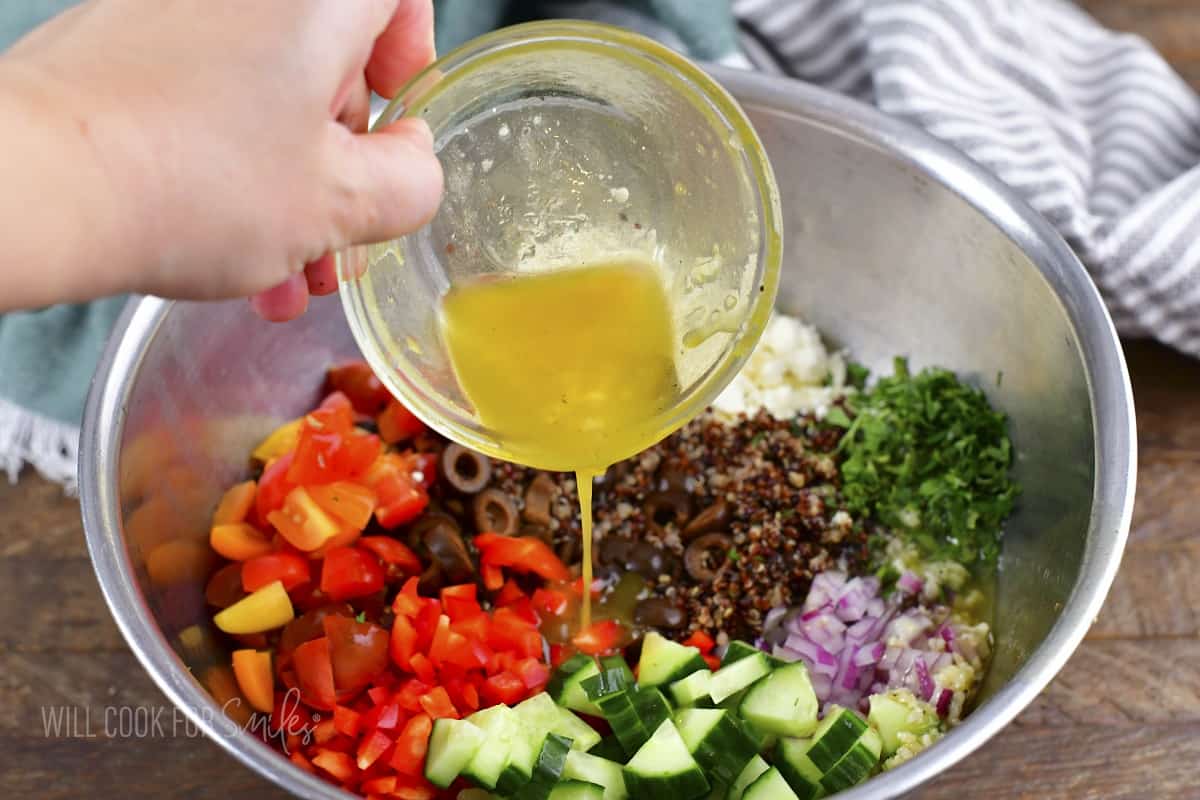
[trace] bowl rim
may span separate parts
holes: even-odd
[[[1042,642],[1011,679],[952,732],[917,758],[839,796],[852,800],[896,797],[912,790],[959,762],[1002,729],[1037,696],[1069,659],[1097,615],[1117,572],[1130,526],[1136,477],[1136,429],[1132,390],[1120,341],[1096,285],[1057,231],[1013,191],[961,153],[923,131],[857,101],[792,80],[706,65],[712,75],[750,112],[760,108],[792,115],[905,162],[965,201],[1015,243],[1049,282],[1076,332],[1091,399],[1096,463],[1088,536],[1078,578],[1060,616]],[[130,392],[147,348],[174,302],[153,298],[133,298],[125,308],[105,348],[90,387],[81,430],[79,480],[85,536],[101,590],[121,633],[156,685],[207,734],[244,765],[300,797],[334,800],[352,795],[301,770],[253,736],[231,731],[214,701],[189,672],[156,625],[139,586],[121,534],[116,467]]]

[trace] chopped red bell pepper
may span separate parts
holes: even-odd
[[[327,748],[320,748],[311,759],[312,764],[328,773],[335,778],[342,782],[347,782],[355,775],[355,761],[346,753],[340,752]]]
[[[527,689],[533,692],[539,691],[548,683],[550,675],[549,668],[537,658],[525,658],[513,664],[512,672],[520,678]]]
[[[475,583],[444,587],[440,593],[443,609],[452,621],[474,616],[480,613],[481,609],[476,596],[477,588]]]
[[[392,740],[382,731],[377,729],[370,732],[359,741],[356,761],[359,769],[369,769],[392,745]]]
[[[697,630],[688,635],[690,636],[681,643],[685,646],[697,647],[703,656],[711,653],[716,644],[712,637],[702,630]]]
[[[524,592],[514,580],[508,579],[502,586],[493,601],[493,605],[498,608],[510,605],[525,597]]]
[[[393,791],[393,796],[399,800],[434,800],[438,795],[438,789],[421,776],[398,775],[396,785]]]
[[[326,554],[321,573],[320,589],[333,600],[342,600],[368,596],[380,591],[384,585],[384,572],[377,557],[373,554],[359,548],[351,546],[333,548]]]
[[[410,668],[417,677],[426,682],[432,684],[436,681],[436,672],[434,666],[428,657],[421,653],[417,653],[410,658]]]
[[[379,456],[363,476],[363,481],[374,490],[377,496],[376,518],[383,527],[392,528],[416,519],[427,507],[429,498],[424,486],[413,478],[411,469],[398,454],[389,453]]]
[[[713,654],[705,654],[701,657],[704,659],[710,670],[715,671],[720,668],[721,663],[721,659]]]
[[[506,670],[488,678],[481,687],[482,696],[494,704],[502,703],[508,705],[516,704],[525,698],[528,693],[527,687],[522,679],[510,671]]]
[[[418,714],[409,720],[396,740],[394,753],[389,763],[391,767],[401,774],[417,777],[424,775],[424,762],[432,729],[432,720],[428,714]]]
[[[411,669],[410,662],[417,649],[417,632],[409,618],[403,615],[397,614],[394,620],[390,638],[389,649],[390,658],[395,665],[401,669],[407,671]]]
[[[569,605],[569,599],[564,592],[552,589],[538,588],[534,593],[532,599],[532,605],[537,612],[550,616],[560,616],[566,611]]]
[[[598,655],[608,653],[616,649],[624,635],[624,630],[620,624],[614,620],[602,620],[577,633],[573,638],[573,643],[580,651],[593,655]]]
[[[429,692],[422,696],[419,701],[422,708],[432,719],[447,718],[459,718],[459,714],[444,686],[436,686]]]
[[[422,486],[427,490],[432,488],[437,479],[437,470],[439,459],[439,454],[431,452],[407,452],[401,455],[401,460],[407,469],[412,479]]]
[[[389,536],[362,536],[355,544],[373,552],[388,568],[395,567],[403,575],[418,575],[423,571],[423,567],[418,556],[408,547],[399,541]]]
[[[342,705],[336,705],[333,710],[333,721],[335,729],[340,733],[346,736],[353,737],[359,732],[360,714],[352,709]]]
[[[498,566],[492,564],[480,563],[480,574],[485,587],[491,591],[496,591],[501,589],[505,585],[503,573]]]
[[[517,571],[534,573],[547,580],[567,582],[571,579],[570,572],[550,547],[541,539],[534,537],[512,537],[491,533],[483,533],[475,537],[474,541],[481,554],[481,564],[498,567],[508,567]]]

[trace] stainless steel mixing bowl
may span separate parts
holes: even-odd
[[[1135,432],[1131,391],[1119,342],[1097,292],[1075,257],[1045,221],[967,159],[923,134],[853,102],[791,82],[719,70],[716,75],[744,103],[771,155],[782,193],[787,243],[779,306],[815,322],[831,341],[874,367],[885,367],[894,354],[909,354],[916,365],[942,364],[972,378],[1011,416],[1022,494],[1005,538],[996,598],[996,655],[978,710],[926,754],[844,795],[845,799],[898,796],[952,766],[1012,720],[1058,672],[1093,622],[1117,569],[1130,522],[1135,474]],[[203,580],[208,515],[223,485],[240,477],[249,448],[276,422],[294,416],[315,401],[326,364],[356,352],[336,299],[319,300],[302,320],[282,326],[258,321],[245,302],[202,304],[143,299],[127,308],[95,377],[83,427],[80,480],[88,543],[103,592],[126,639],[161,689],[237,759],[297,795],[310,798],[346,797],[341,791],[299,770],[256,739],[227,724],[200,678],[221,693],[219,676],[205,669],[228,656],[195,628],[180,643],[179,632],[204,621]]]

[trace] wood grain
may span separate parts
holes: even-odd
[[[1200,539],[1195,506],[1200,496],[1200,364],[1153,344],[1133,343],[1127,347],[1137,406],[1141,466],[1134,523],[1122,569],[1097,624],[1060,675],[1015,723],[945,776],[918,793],[923,798],[959,800],[963,797],[1071,799],[1200,798],[1200,578]],[[103,603],[86,554],[77,505],[47,482],[27,472],[16,486],[0,483],[0,714],[0,797],[74,798],[80,796],[143,798],[284,798],[284,794],[175,721],[170,704],[153,685],[122,640]],[[1146,35],[1196,87],[1200,87],[1200,3],[1196,0],[1085,0],[1081,4],[1108,25]],[[105,729],[104,708],[163,709],[163,734],[136,740]],[[53,710],[76,708],[74,724],[53,730]]]

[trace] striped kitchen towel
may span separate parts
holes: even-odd
[[[957,147],[1005,181],[1057,227],[1087,265],[1123,334],[1156,338],[1194,356],[1200,352],[1200,99],[1141,38],[1111,33],[1066,0],[735,0],[733,7],[744,35],[743,50],[754,64],[855,96],[916,124]]]

